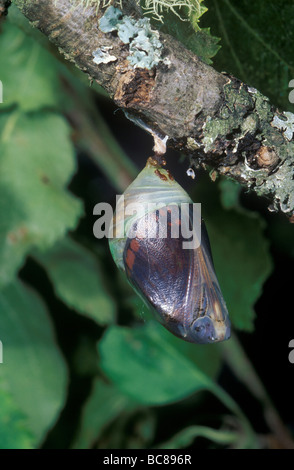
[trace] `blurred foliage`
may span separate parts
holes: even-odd
[[[97,109],[97,101],[105,103],[105,94],[96,86],[91,91],[87,78],[63,60],[53,46],[12,6],[0,32],[0,78],[3,84],[4,101],[0,106],[0,339],[3,344],[3,361],[0,365],[0,448],[63,447],[65,430],[70,430],[66,446],[73,448],[184,448],[200,443],[206,447],[254,448],[262,445],[258,433],[233,396],[218,380],[226,358],[222,344],[203,346],[187,343],[173,336],[154,320],[113,265],[105,240],[95,240],[92,232],[94,204],[101,201],[115,201],[115,191],[121,192],[132,179],[140,162],[132,162],[116,141],[103,116]],[[198,25],[198,18],[194,18],[194,25],[165,12],[163,30],[171,34],[209,63],[219,49],[219,40],[210,33],[222,39],[222,48],[214,59],[216,66],[237,75],[270,96],[276,104],[290,108],[287,98],[289,78],[293,78],[293,55],[290,50],[293,33],[293,2],[272,1],[252,1],[206,0],[207,11]],[[254,331],[254,307],[273,266],[269,250],[269,235],[274,246],[282,246],[285,253],[293,255],[293,228],[278,216],[268,229],[260,213],[244,208],[241,201],[241,188],[233,182],[221,179],[214,185],[206,178],[201,178],[195,186],[194,201],[203,202],[203,213],[211,240],[216,269],[235,330]],[[234,337],[227,343],[225,353],[232,351],[230,361],[239,378],[263,405],[268,393],[260,385],[256,393],[254,369],[248,370],[247,359],[242,353],[234,354]],[[165,413],[175,413],[177,418],[162,431]],[[77,417],[73,425],[69,418],[74,413]],[[37,273],[30,274],[33,262]],[[183,173],[183,164],[176,170]],[[86,177],[82,166],[87,167]]]
[[[0,398],[1,402],[0,417],[0,433],[1,449],[29,449],[33,448],[33,437],[30,432],[24,416],[20,413],[18,409],[6,388],[1,381]]]
[[[7,397],[5,401],[15,415],[14,425],[16,426],[17,413],[21,413],[25,416],[23,428],[27,432],[18,437],[20,424],[16,436],[24,443],[31,434],[31,445],[36,446],[40,445],[50,427],[54,423],[64,404],[66,392],[67,374],[63,358],[57,348],[53,328],[46,307],[35,291],[25,286],[19,281],[15,280],[2,290],[0,296],[0,329],[4,344],[4,360],[1,369],[1,383],[3,387],[3,393],[7,390],[11,398]],[[17,448],[19,442],[14,442],[10,436],[10,447]],[[8,425],[4,416],[2,424]]]
[[[82,204],[67,191],[66,185],[75,171],[75,163],[73,147],[69,138],[69,127],[64,118],[52,112],[32,112],[28,114],[23,113],[17,109],[9,112],[3,112],[0,117],[1,135],[0,151],[1,155],[0,169],[1,175],[0,187],[1,195],[1,212],[6,215],[1,224],[1,253],[2,259],[1,266],[0,283],[4,284],[11,281],[16,271],[21,265],[26,254],[35,246],[43,248],[50,246],[68,230],[76,226],[78,218],[82,212]],[[38,204],[33,203],[37,200]]]
[[[37,254],[36,258],[45,268],[54,287],[57,296],[70,307],[74,308],[78,312],[91,318],[99,324],[103,325],[114,322],[116,305],[114,301],[105,288],[102,269],[99,265],[99,260],[94,257],[91,252],[86,249],[80,244],[75,242],[68,237],[56,243],[56,244],[44,253]]]
[[[198,390],[213,388],[214,384],[194,365],[188,361],[161,336],[161,327],[159,332],[150,320],[146,326],[142,327],[129,329],[116,326],[108,329],[100,343],[99,348],[101,359],[101,367],[105,374],[116,384],[120,391],[136,401],[145,404],[163,404],[178,400]],[[134,377],[136,377],[136,387],[134,387]],[[128,363],[128,367],[123,366]],[[177,380],[174,379],[177,374]]]
[[[258,0],[254,2],[254,7],[250,0],[206,0],[208,11],[203,17],[203,25],[210,27],[213,34],[222,38],[222,46],[214,61],[214,66],[220,71],[225,71],[234,75],[249,85],[254,87],[270,98],[271,102],[282,109],[294,112],[294,106],[290,104],[288,97],[289,93],[289,82],[294,76],[294,57],[293,52],[294,30],[294,4],[292,0]]]

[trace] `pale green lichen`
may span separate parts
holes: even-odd
[[[129,44],[129,55],[127,58],[131,65],[135,68],[143,68],[150,69],[162,62],[169,65],[169,59],[163,59],[161,55],[163,46],[159,39],[159,34],[157,30],[152,30],[149,19],[145,18],[137,20],[121,13],[120,9],[110,6],[99,21],[99,28],[102,32],[107,33],[116,31],[121,41],[125,44]]]
[[[251,89],[248,95],[248,89],[243,85],[238,89],[232,87],[230,81],[224,88],[224,105],[220,112],[219,118],[213,118],[208,116],[203,126],[203,132],[204,136],[202,142],[206,153],[213,151],[215,146],[216,139],[220,139],[224,138],[233,131],[237,150],[239,141],[248,133],[255,134],[258,126],[260,122],[267,122],[271,120],[272,113],[270,104],[268,99],[255,89]],[[249,115],[245,116],[247,111],[251,111]]]
[[[214,150],[216,138],[217,139],[227,138],[225,137],[234,130],[236,145],[237,146],[240,139],[242,139],[247,132],[254,132],[258,122],[258,116],[255,114],[251,114],[250,118],[244,118],[245,111],[254,106],[255,96],[251,98],[246,89],[242,85],[239,90],[231,86],[231,82],[228,82],[228,84],[224,86],[225,103],[220,112],[220,117],[218,118],[207,117],[203,127],[203,132],[204,136],[201,143],[204,145],[204,151],[207,153]]]
[[[109,53],[109,50],[113,49],[111,48],[113,47],[101,46],[103,47],[99,48],[93,52],[93,57],[94,55],[93,62],[98,65],[102,63],[106,64],[117,60],[117,57],[114,56]]]
[[[294,114],[290,112],[283,112],[281,120],[281,116],[275,115],[273,120],[271,124],[272,126],[277,128],[283,131],[283,134],[285,138],[289,141],[291,141],[293,137],[294,133]],[[283,119],[284,116],[287,119]]]
[[[157,36],[157,34],[152,34],[149,28],[149,24],[146,24],[146,28],[140,30],[138,34],[134,38],[130,44],[130,54],[128,57],[129,62],[135,67],[151,69],[152,67],[156,65],[162,60],[161,53],[162,45]],[[147,19],[139,20],[138,23],[142,22]]]
[[[273,203],[270,210],[274,211],[281,210],[281,211],[290,215],[294,214],[294,193],[293,189],[294,167],[294,161],[288,157],[280,166],[278,172],[271,175],[265,174],[256,180],[256,185],[254,189],[258,195],[271,194],[273,195]],[[246,178],[247,174],[245,174]]]
[[[132,39],[137,33],[137,29],[136,22],[133,18],[127,17],[122,22],[118,23],[117,28],[117,32],[119,37],[124,44],[129,44]],[[101,26],[100,24],[100,29],[102,29]]]
[[[112,6],[110,6],[106,11],[99,21],[99,24],[101,31],[106,32],[110,32],[114,31],[118,29],[118,25],[121,20],[122,16],[122,14],[121,10]]]
[[[289,215],[294,214],[294,192],[293,188],[294,170],[294,160],[288,157],[289,148],[287,153],[286,148],[278,150],[282,161],[279,165],[278,171],[269,174],[268,169],[260,169],[254,170],[248,163],[245,156],[244,165],[238,175],[249,186],[252,184],[252,189],[260,196],[271,195],[272,199],[272,203],[268,210],[273,211],[281,211]],[[294,151],[294,144],[293,146],[293,153]]]
[[[238,152],[238,161],[235,166],[231,166],[231,174],[251,188],[260,196],[270,195],[273,202],[271,206],[272,211],[280,210],[289,215],[294,214],[294,192],[293,188],[294,172],[294,114],[287,112],[275,115],[268,99],[255,89],[249,88],[242,84],[237,88],[236,83],[228,82],[224,89],[224,104],[217,117],[207,116],[202,128],[202,134],[200,144],[201,149],[206,153],[214,152],[218,145],[229,139],[231,140],[230,155]],[[239,152],[239,145],[247,135],[251,135],[264,146],[275,149],[279,159],[278,165],[273,173],[267,168],[252,168],[251,164],[247,159],[246,151]],[[194,139],[189,138],[187,143],[190,150],[197,150]],[[280,129],[284,137],[284,143],[281,139],[274,128]],[[228,167],[224,166],[224,174],[227,174]],[[223,152],[227,152],[225,146]]]

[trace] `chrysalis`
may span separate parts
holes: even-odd
[[[145,167],[125,192],[118,203],[113,220],[113,228],[114,238],[109,239],[111,253],[117,265],[126,275],[131,285],[151,309],[161,324],[175,335],[189,342],[205,344],[226,340],[230,337],[230,322],[225,302],[223,298],[215,272],[208,238],[204,222],[200,219],[198,236],[193,226],[192,215],[193,202],[180,185],[171,177],[170,173],[161,167],[156,160],[149,158]],[[192,232],[197,239],[201,233],[201,242],[196,248],[185,248],[185,239],[182,233],[184,226],[187,230],[192,227]]]

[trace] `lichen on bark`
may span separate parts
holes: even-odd
[[[160,61],[139,68],[130,59],[130,43],[126,44],[116,32],[103,32],[99,26],[99,21],[106,11],[101,5],[97,11],[95,4],[84,9],[77,0],[14,0],[22,12],[45,34],[54,42],[67,59],[72,61],[82,70],[104,87],[116,104],[146,123],[148,127],[159,135],[169,135],[167,145],[187,154],[195,164],[204,163],[209,165],[216,171],[238,181],[261,196],[268,197],[271,210],[279,210],[291,217],[294,213],[294,147],[291,114],[279,112],[262,94],[228,74],[218,73],[169,35],[156,32],[160,46]],[[132,24],[140,19],[136,2],[123,2],[122,16]],[[118,59],[97,63],[93,62],[93,51],[108,51],[111,56]],[[126,31],[122,37],[126,38],[130,34]]]
[[[198,152],[202,150],[206,156],[219,155],[221,160],[217,168],[220,174],[229,175],[253,190],[259,195],[266,195],[271,198],[270,210],[275,211],[280,210],[291,215],[294,209],[294,192],[293,188],[294,168],[294,142],[289,140],[289,128],[285,123],[289,122],[292,126],[291,113],[287,113],[288,121],[283,121],[286,127],[276,126],[277,116],[281,114],[270,104],[268,99],[256,90],[233,78],[229,78],[228,82],[223,86],[224,99],[221,107],[216,116],[206,118],[201,129],[196,138]],[[193,147],[193,139],[187,144]],[[206,162],[207,157],[203,157]]]
[[[127,59],[134,68],[151,69],[155,67],[161,62],[170,65],[169,59],[161,57],[163,46],[159,39],[159,35],[158,31],[152,29],[148,18],[143,18],[137,19],[133,18],[128,15],[123,15],[121,10],[112,6],[109,6],[99,21],[99,29],[104,33],[111,33],[116,32],[119,38],[124,44],[128,45],[129,51]]]

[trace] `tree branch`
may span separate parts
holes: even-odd
[[[123,2],[126,6],[121,12],[93,6],[83,8],[78,0],[15,0],[14,2],[30,21],[54,42],[68,59],[104,87],[116,104],[142,120],[155,132],[162,136],[169,135],[168,145],[189,155],[195,164],[204,163],[210,165],[218,172],[236,180],[257,193],[270,199],[270,210],[281,211],[294,218],[294,114],[279,112],[261,93],[229,75],[217,72],[171,37],[151,29],[147,19],[138,21],[138,11],[133,1]]]

